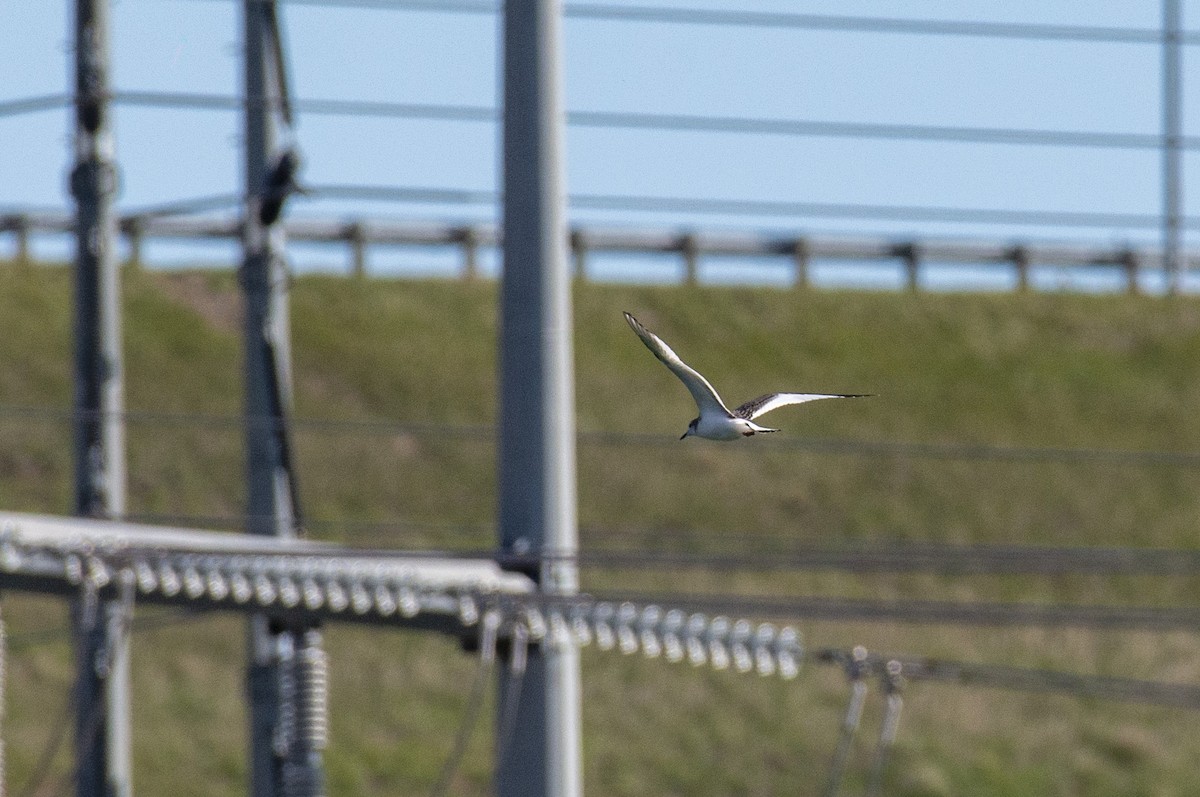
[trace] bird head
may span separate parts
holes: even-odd
[[[696,434],[697,425],[699,421],[699,417],[690,421],[687,431],[679,438],[682,440],[692,435]]]

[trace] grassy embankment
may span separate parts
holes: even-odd
[[[1042,295],[931,295],[587,286],[575,293],[580,516],[584,548],[785,555],[791,545],[924,541],[1192,548],[1200,506],[1195,467],[1106,458],[930,456],[805,445],[812,440],[942,443],[1044,449],[1200,451],[1200,304],[1196,300]],[[298,442],[302,497],[316,535],[362,545],[489,548],[494,504],[494,285],[303,278],[294,287],[292,313],[297,417],[366,423],[300,427]],[[589,651],[584,655],[586,791],[595,796],[818,793],[847,689],[840,674],[810,666],[796,682],[780,683]],[[917,683],[909,689],[888,794],[1183,794],[1193,786],[1200,747],[1193,714],[1096,701]],[[240,385],[238,296],[229,275],[130,275],[126,295],[127,402],[132,412],[203,416],[197,424],[136,415],[130,427],[130,513],[232,519],[242,505],[239,423]],[[327,757],[331,794],[425,794],[449,748],[475,664],[442,639],[332,627],[327,630],[333,677],[332,745]],[[237,794],[245,780],[241,624],[218,616],[139,632],[135,642],[136,787],[143,794]],[[13,412],[13,408],[68,408],[70,401],[70,280],[60,268],[0,270],[0,507],[62,513],[70,504],[69,428],[61,416]],[[587,571],[586,589],[1183,605],[1194,597],[1198,579],[960,576],[714,571],[699,567],[680,571]],[[982,631],[869,624],[799,623],[813,646],[863,643],[874,649],[1178,681],[1200,681],[1200,646],[1192,635],[1015,629]],[[7,595],[4,608],[11,638],[5,723],[9,788],[20,788],[45,743],[70,681],[70,661],[60,629],[66,618],[59,602]],[[877,393],[874,399],[783,409],[770,418],[784,433],[730,445],[676,439],[693,413],[687,394],[624,327],[620,310],[631,309],[736,402],[780,387]],[[478,730],[455,793],[486,794],[490,722]],[[873,699],[847,788],[860,787],[880,706]]]

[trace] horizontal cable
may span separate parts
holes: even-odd
[[[888,205],[864,203],[845,203],[636,195],[596,194],[569,196],[569,204],[577,208],[597,210],[618,210],[669,213],[692,213],[715,215],[840,218],[848,219],[966,223],[1071,227],[1106,227],[1156,229],[1162,225],[1160,215],[1147,213],[1113,213],[1086,211],[1022,210],[995,208],[969,208],[940,206]],[[1190,217],[1184,221],[1187,228],[1200,227],[1200,218]]]
[[[690,544],[716,542],[727,546],[735,538],[738,549],[678,552],[662,549],[669,541],[661,530],[647,530],[638,534],[585,525],[580,530],[582,549],[573,555],[548,553],[541,557],[514,555],[491,548],[440,549],[436,556],[494,559],[509,568],[526,569],[547,561],[571,561],[583,567],[606,569],[695,570],[772,572],[785,571],[839,571],[855,573],[901,573],[930,572],[942,574],[1119,575],[1200,576],[1200,551],[1187,549],[1122,547],[1058,547],[1027,545],[957,544],[899,541],[877,539],[839,546],[793,546],[779,536],[718,529],[688,528],[685,536]],[[429,532],[461,539],[496,534],[495,522],[465,523],[435,522],[399,518],[366,520],[351,518],[312,518],[305,520],[308,531],[393,532]],[[247,518],[243,515],[206,516],[182,514],[131,513],[125,519],[135,522],[229,529],[244,528]],[[611,545],[629,539],[654,541],[656,549]],[[354,548],[352,553],[387,556],[387,549]]]
[[[686,537],[691,544],[717,542],[726,546],[732,537],[740,543],[736,551],[677,552],[663,549],[663,533],[648,530],[638,538],[654,541],[658,548],[612,547],[612,543],[632,536],[592,526],[581,527],[582,549],[571,556],[549,553],[542,557],[513,555],[491,547],[440,549],[433,556],[472,559],[492,559],[509,568],[526,569],[547,561],[568,561],[592,569],[648,569],[658,571],[708,570],[766,572],[795,571],[835,571],[855,573],[935,573],[944,575],[1015,574],[1048,576],[1069,575],[1141,575],[1194,577],[1200,574],[1200,550],[1185,549],[1122,547],[1057,547],[1026,545],[950,544],[875,539],[842,546],[790,546],[777,535],[732,532],[722,529],[687,528]],[[430,532],[460,539],[496,535],[494,522],[464,523],[422,521],[400,518],[366,520],[351,518],[313,518],[305,520],[308,531],[393,532]],[[187,514],[131,513],[125,519],[134,522],[238,530],[246,525],[245,515],[204,516]],[[370,555],[383,557],[396,552],[367,546],[348,549],[347,555]],[[593,546],[592,538],[601,539],[608,547]],[[421,555],[405,551],[404,556]]]
[[[581,127],[673,131],[714,132],[904,140],[1156,150],[1164,146],[1164,138],[1158,133],[1134,133],[857,122],[607,111],[567,111],[567,124]],[[298,99],[292,104],[297,111],[310,114],[494,123],[499,120],[499,109],[487,106],[325,99]],[[247,107],[247,101],[238,96],[176,92],[122,91],[112,96],[118,104],[148,107],[237,110]],[[1186,149],[1200,148],[1200,137],[1184,137],[1179,144]],[[279,105],[269,100],[259,105]]]
[[[196,611],[184,608],[141,610],[148,613],[136,615],[130,622],[130,630],[134,632],[150,632],[216,618],[215,613]],[[20,630],[8,633],[4,641],[6,652],[17,652],[43,645],[70,641],[74,632],[73,628],[68,626],[53,628],[39,628],[28,630]]]
[[[719,571],[744,570],[760,573],[782,571],[837,571],[857,573],[899,573],[934,572],[942,574],[1129,575],[1200,575],[1200,550],[1125,548],[1074,548],[1002,545],[959,545],[877,540],[839,547],[800,546],[780,549],[781,538],[762,535],[759,542],[774,542],[775,551],[746,551],[744,545],[737,551],[696,553],[655,550],[587,548],[572,558],[584,566],[623,569],[680,570],[693,568]],[[599,539],[610,540],[612,535],[588,530]],[[713,539],[728,538],[728,532],[708,534]],[[690,540],[695,530],[688,530]]]
[[[343,115],[459,121],[496,122],[500,115],[495,108],[484,106],[389,102],[358,100],[321,99],[298,99],[291,102],[295,111],[319,115]],[[140,107],[232,111],[240,111],[252,106],[279,108],[281,101],[268,99],[260,102],[251,102],[242,97],[231,95],[188,92],[170,92],[135,90],[125,90],[114,93],[111,98],[117,104]]]
[[[430,204],[497,205],[502,198],[500,193],[494,190],[399,186],[374,186],[347,184],[339,184],[305,185],[312,196],[320,198],[326,198]]]
[[[848,219],[1072,227],[1158,229],[1162,223],[1160,215],[1149,213],[1119,213],[1086,211],[1022,210],[1011,209],[845,203],[606,194],[576,194],[568,197],[569,206],[576,209],[607,210],[740,216],[809,217]],[[496,205],[503,199],[497,191],[392,186],[337,185],[310,186],[312,195],[346,199],[416,203]],[[1182,225],[1189,229],[1200,229],[1200,217],[1186,217]]]
[[[1200,451],[1135,450],[1051,447],[943,442],[915,442],[841,439],[793,438],[764,440],[756,447],[856,456],[1025,463],[1087,463],[1121,465],[1157,465],[1200,468]],[[295,430],[334,434],[373,435],[382,432],[454,439],[494,439],[496,428],[491,425],[479,425],[408,422],[368,419],[331,419],[294,417],[288,425]],[[129,410],[118,414],[131,424],[240,430],[250,426],[257,428],[278,428],[280,421],[268,415],[250,419],[243,415]],[[591,430],[577,432],[579,442],[603,445],[678,446],[678,440],[669,435]],[[100,419],[104,413],[79,411],[65,407],[0,405],[0,418],[6,417],[53,422],[69,422],[77,418]]]
[[[244,200],[244,196],[236,193],[227,193],[188,198],[144,206],[125,213],[126,218],[144,219],[193,214],[216,210],[222,210],[238,207]]]
[[[574,209],[737,216],[755,216],[799,219],[815,218],[1027,226],[1157,230],[1163,222],[1158,214],[1079,211],[1061,211],[1042,209],[969,208],[941,206],[895,205],[768,200],[603,194],[576,194],[568,197],[569,206]],[[377,186],[346,184],[305,185],[307,195],[299,199],[343,199],[425,205],[489,206],[493,212],[504,198],[494,189],[464,189],[412,186]],[[130,215],[160,216],[189,213],[235,205],[242,200],[238,195],[228,194],[173,202],[144,208]],[[1181,219],[1185,229],[1200,229],[1200,217],[1191,216]]]
[[[39,96],[0,101],[0,117],[7,117],[48,110],[53,110],[67,107],[71,104],[72,98],[69,94],[50,94]]]
[[[917,19],[695,8],[677,8],[658,6],[634,6],[586,3],[567,3],[563,14],[570,18],[653,23],[738,27],[799,29],[898,34],[956,36],[1043,41],[1069,41],[1138,44],[1154,44],[1163,42],[1163,32],[1156,28],[1030,23],[1015,23],[957,20]],[[502,8],[501,3],[467,0],[286,0],[286,5],[496,15]],[[1181,36],[1182,43],[1189,44],[1200,42],[1200,32],[1186,31]]]
[[[572,3],[565,6],[565,16],[578,18],[731,27],[785,28],[846,32],[977,37],[981,38],[1152,44],[1163,42],[1163,31],[1152,28],[1066,25],[1054,24],[987,22],[931,19],[915,19],[778,12],[759,12],[735,10],[644,6],[619,6],[603,4]],[[1188,44],[1200,40],[1196,33],[1189,32],[1182,37]]]
[[[1119,133],[934,125],[871,123],[716,116],[598,111],[577,111],[566,114],[569,124],[588,127],[771,134],[776,135],[915,140],[948,142],[1068,146],[1133,149],[1157,149],[1165,145],[1162,136],[1154,134]],[[1200,146],[1200,139],[1189,137],[1180,144],[1188,148]]]
[[[946,682],[962,685],[1060,694],[1139,703],[1164,707],[1200,709],[1200,686],[1196,685],[1107,676],[1081,674],[1040,668],[1027,668],[1005,665],[974,663],[901,655],[867,654],[865,658],[855,659],[853,652],[827,648],[812,651],[811,658],[819,663],[844,666],[851,661],[857,661],[874,674],[886,675],[890,665],[899,667],[898,675],[910,681]]]

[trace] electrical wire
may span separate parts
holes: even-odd
[[[486,695],[486,688],[496,658],[497,634],[500,620],[499,616],[491,613],[486,613],[481,620],[482,627],[479,643],[479,661],[461,722],[449,755],[442,768],[431,792],[431,797],[442,797],[450,787],[464,757]]]
[[[499,772],[505,763],[516,736],[517,718],[528,660],[527,632],[523,625],[518,624],[513,630],[508,659],[508,668],[503,690],[503,697],[497,721],[498,732],[497,736],[494,769]]]
[[[30,774],[20,788],[14,789],[13,793],[18,797],[34,797],[49,776],[55,759],[65,740],[71,726],[71,719],[74,715],[76,690],[72,689],[70,698],[64,702],[63,707],[55,719],[50,733]],[[55,791],[61,791],[61,787]]]
[[[986,462],[1022,464],[1086,464],[1124,466],[1200,467],[1200,451],[1079,448],[973,443],[896,441],[830,438],[765,439],[757,448],[873,458],[887,457],[916,460]],[[295,417],[288,424],[295,432],[373,437],[383,433],[447,439],[493,441],[497,430],[493,425],[452,424],[364,419],[343,419]],[[128,410],[120,414],[129,424],[166,427],[243,430],[249,425],[256,429],[277,427],[278,423],[267,416],[250,419],[243,415],[149,410]],[[659,434],[586,430],[577,431],[578,441],[584,445],[656,447],[676,446],[676,438]],[[0,419],[65,423],[80,419],[94,419],[97,414],[64,407],[0,404]]]
[[[899,675],[908,680],[953,683],[967,686],[1062,694],[1144,704],[1167,708],[1200,709],[1200,685],[1108,676],[1081,674],[1043,668],[1029,668],[1006,665],[961,662],[948,659],[879,654],[866,654],[865,664],[878,674],[885,674],[889,665],[895,663],[899,665]],[[843,667],[851,653],[842,649],[824,648],[812,651],[812,659],[818,663]]]
[[[187,625],[203,620],[216,618],[215,613],[184,608],[171,608],[151,611],[149,616],[137,616],[130,623],[130,633],[151,633],[159,630]],[[37,629],[10,634],[7,638],[7,648],[10,652],[17,653],[47,644],[56,644],[70,641],[74,631],[70,626],[45,629]]]
[[[1127,44],[1161,44],[1164,38],[1161,29],[1126,26],[1101,26],[1031,23],[1014,23],[940,19],[900,18],[783,12],[620,5],[576,2],[566,4],[563,13],[568,18],[629,22],[734,27],[801,29],[896,34],[950,36],[1045,41],[1101,42]],[[286,5],[300,6],[493,15],[502,10],[502,3],[468,0],[287,0]],[[1182,44],[1200,44],[1200,32],[1184,31],[1181,37]]]
[[[443,797],[451,786],[467,750],[474,729],[484,702],[489,675],[492,670],[491,663],[481,655],[459,727],[455,735],[451,750],[430,793],[431,797]]]
[[[1162,223],[1157,214],[1083,211],[1059,211],[1044,209],[967,208],[963,207],[793,201],[784,200],[605,194],[583,194],[569,196],[569,204],[580,209],[743,216],[810,217],[850,219],[1073,227],[1157,229]],[[1200,218],[1188,217],[1183,225],[1190,229],[1200,227]]]
[[[132,591],[122,597],[123,608],[120,621],[106,642],[106,648],[96,652],[96,659],[88,663],[103,685],[96,689],[87,705],[83,704],[83,677],[78,677],[52,732],[38,757],[37,763],[22,788],[16,792],[21,797],[31,797],[39,791],[49,775],[54,761],[66,738],[72,715],[77,717],[76,759],[75,766],[60,778],[51,791],[56,794],[65,794],[72,780],[77,782],[84,757],[81,752],[91,747],[104,721],[105,691],[103,684],[111,673],[111,657],[116,649],[127,642],[132,631]],[[92,615],[91,623],[108,623],[97,601],[97,594],[85,589],[79,599],[84,606],[79,613]]]
[[[1044,209],[968,208],[964,207],[821,202],[619,194],[573,194],[568,197],[568,204],[577,209],[604,211],[633,211],[651,213],[684,213],[708,215],[875,220],[1089,228],[1158,229],[1162,220],[1157,214],[1084,211],[1060,211]],[[451,189],[411,186],[373,186],[339,184],[310,186],[314,196],[373,201],[426,204],[497,205],[502,196],[493,190]],[[1200,230],[1200,216],[1182,218],[1182,227]]]
[[[884,714],[880,723],[880,729],[868,776],[865,797],[878,797],[882,794],[885,769],[898,735],[900,717],[903,707],[902,685],[902,665],[897,661],[892,660],[885,665],[886,669],[883,678],[883,695],[885,703]]]
[[[1162,149],[1163,139],[1159,134],[935,125],[846,122],[824,120],[778,119],[709,115],[665,114],[596,110],[566,112],[567,125],[592,128],[735,133],[877,139],[1154,150]],[[308,114],[487,123],[499,121],[499,109],[487,106],[324,99],[299,99],[293,104],[300,111]],[[230,111],[248,108],[248,101],[238,96],[179,92],[121,91],[111,96],[117,104],[147,107],[204,109]],[[1178,143],[1184,149],[1200,149],[1200,138],[1188,135]],[[279,103],[267,100],[257,104],[274,107]]]
[[[135,209],[124,214],[126,219],[144,219],[193,214],[215,210],[223,210],[240,206],[244,201],[244,196],[230,192],[199,197],[188,198],[150,205]]]
[[[581,536],[601,540],[607,547],[621,537],[655,542],[656,549],[630,546],[587,548],[570,555],[545,554],[541,557],[516,555],[491,548],[442,548],[432,551],[414,551],[355,546],[332,549],[322,554],[328,557],[426,557],[442,559],[490,559],[509,569],[526,570],[545,562],[567,562],[589,570],[648,570],[654,572],[682,572],[700,570],[723,572],[844,572],[856,574],[929,573],[950,576],[973,575],[1031,575],[1045,577],[1076,575],[1109,576],[1151,576],[1192,578],[1200,576],[1200,550],[1122,547],[1057,547],[1032,545],[952,544],[871,539],[839,546],[788,545],[777,535],[735,532],[725,529],[687,529],[688,544],[728,545],[730,539],[737,540],[737,550],[663,551],[663,531],[649,529],[635,533],[587,526]],[[437,523],[397,519],[386,521],[357,521],[353,519],[309,519],[305,527],[311,532],[352,529],[369,530],[377,536],[386,531],[428,533],[455,540],[495,537],[494,523]],[[240,515],[214,516],[176,514],[130,513],[125,518],[128,522],[233,530],[245,528],[246,518]]]
[[[800,13],[650,6],[634,6],[587,3],[569,3],[563,11],[567,17],[604,20],[730,27],[778,28],[892,34],[951,36],[1008,39],[1154,44],[1163,42],[1163,32],[1147,28],[966,21],[937,19],[916,19]],[[1200,40],[1196,33],[1187,32],[1182,38],[1187,44]]]
[[[71,95],[59,93],[36,96],[0,101],[0,118],[59,109],[69,107],[72,101]]]
[[[847,667],[847,675],[851,683],[851,690],[842,720],[837,744],[831,762],[825,787],[822,792],[822,797],[836,797],[846,770],[855,735],[860,725],[868,688],[865,678],[867,671],[864,665],[866,653],[864,648],[856,648]]]
[[[924,572],[945,575],[1019,574],[1045,576],[1080,575],[1139,575],[1200,577],[1200,550],[1121,548],[1061,548],[1003,545],[959,545],[893,542],[873,540],[837,548],[811,546],[779,547],[780,539],[761,536],[775,548],[752,553],[743,549],[754,544],[753,535],[736,534],[740,550],[698,553],[676,553],[641,549],[585,550],[570,559],[588,569],[645,570],[667,572],[695,569],[762,573],[808,571],[891,574]],[[713,531],[701,536],[717,540],[730,535]],[[689,538],[694,538],[694,530],[689,530]]]

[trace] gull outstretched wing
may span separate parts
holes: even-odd
[[[752,420],[779,407],[823,399],[867,397],[873,394],[821,394],[799,393],[773,393],[761,396],[745,403],[733,410],[732,414],[736,417],[748,420]]]
[[[701,413],[712,412],[731,414],[711,384],[699,373],[683,362],[663,340],[647,329],[629,313],[625,311],[624,316],[632,329],[656,357],[681,380],[694,399]]]

